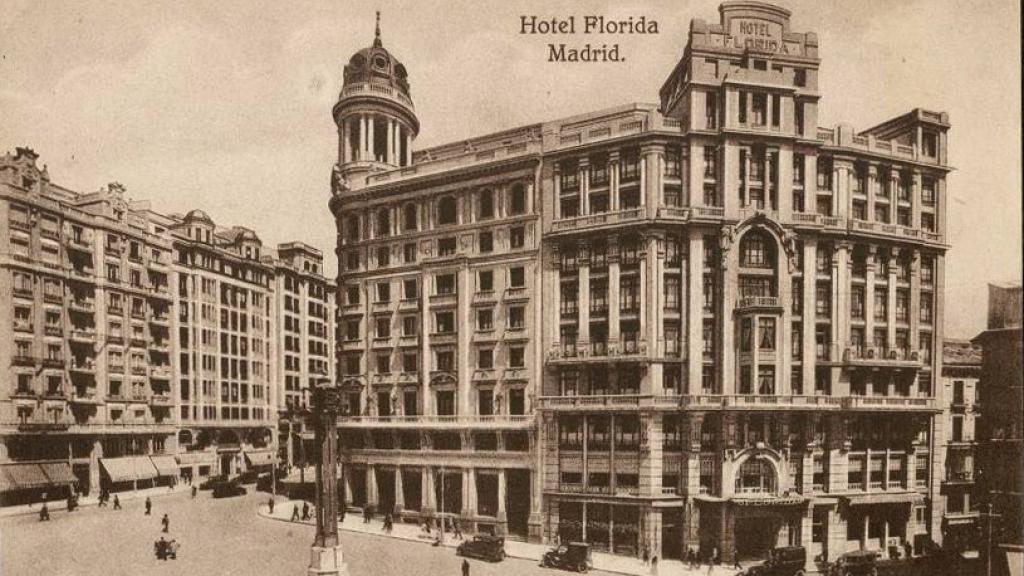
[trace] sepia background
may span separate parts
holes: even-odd
[[[411,88],[422,124],[418,148],[632,101],[656,102],[659,85],[682,53],[690,17],[715,18],[719,1],[560,2],[556,12],[549,2],[237,2],[79,2],[7,0],[0,14],[0,147],[31,146],[47,160],[53,180],[82,191],[96,190],[111,180],[124,183],[131,198],[151,201],[158,210],[171,213],[201,204],[219,223],[244,224],[260,231],[266,244],[296,237],[331,253],[334,240],[333,220],[326,207],[330,170],[337,156],[337,133],[329,112],[339,93],[343,59],[372,40],[374,10],[381,9],[383,42],[411,71]],[[946,285],[947,335],[971,338],[985,327],[986,281],[1020,279],[1021,260],[1020,17],[1016,1],[785,0],[779,3],[794,11],[794,29],[818,31],[822,60],[820,125],[844,121],[861,130],[916,106],[950,112],[951,214]],[[562,16],[654,17],[659,23],[659,35],[520,36],[519,15]],[[626,63],[566,64],[546,62],[548,42],[620,43]],[[328,257],[331,275],[337,262]]]

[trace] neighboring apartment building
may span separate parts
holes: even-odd
[[[982,359],[981,347],[968,341],[947,338],[943,345],[942,391],[944,427],[947,431],[945,447],[945,471],[941,478],[942,484],[941,492],[945,500],[942,530],[945,546],[960,550],[977,550],[978,542],[977,524],[979,515],[975,500],[975,448],[977,444],[976,425],[979,407],[979,394]]]
[[[376,41],[349,60],[334,117],[340,132],[331,206],[338,228],[342,379],[351,416],[341,421],[349,504],[400,507],[413,517],[433,514],[445,494],[445,509],[467,523],[544,541],[586,540],[599,550],[636,556],[645,548],[665,558],[680,558],[687,547],[718,548],[724,558],[763,556],[773,545],[805,545],[810,559],[833,560],[850,549],[918,550],[928,538],[941,541],[943,446],[940,392],[946,204],[946,114],[917,109],[867,130],[818,128],[818,36],[789,31],[789,11],[760,2],[725,2],[719,23],[691,22],[689,43],[661,92],[661,106],[633,104],[411,152],[419,126],[410,97],[407,70]]]
[[[200,209],[181,216],[156,213],[147,203],[127,201],[124,188],[116,183],[97,193],[81,194],[54,184],[32,150],[21,148],[0,158],[0,332],[0,366],[4,373],[0,394],[0,498],[7,504],[37,500],[45,493],[54,498],[73,487],[85,495],[96,495],[102,486],[115,491],[168,483],[176,479],[266,469],[276,460],[278,407],[307,387],[315,373],[333,378],[335,309],[332,284],[322,278],[322,253],[298,242],[279,245],[276,255],[265,251],[254,231],[242,227],[222,228]],[[297,359],[278,346],[280,341],[301,349]]]
[[[35,500],[44,492],[56,497],[74,483],[82,493],[96,494],[102,485],[118,490],[170,479],[178,474],[174,460],[176,412],[171,370],[169,321],[173,298],[170,288],[171,244],[167,229],[127,203],[122,185],[114,184],[94,194],[79,194],[51,183],[47,170],[36,165],[37,155],[28,148],[0,157],[0,332],[0,361],[4,385],[0,387],[0,464],[0,482],[4,504]]]
[[[1022,469],[1024,462],[1024,349],[1022,342],[1022,290],[1021,284],[989,284],[987,329],[972,340],[982,346],[983,354],[979,400],[977,463],[977,492],[979,503],[984,507],[987,503],[996,517],[992,520],[996,530],[993,538],[1005,553],[1006,561],[1002,559],[1003,554],[993,554],[997,574],[1019,574],[1022,566],[1022,538],[1024,507],[1024,491]]]
[[[304,431],[304,423],[300,411],[309,408],[311,389],[321,380],[334,383],[336,374],[335,283],[324,276],[322,251],[299,241],[278,245],[275,263],[275,316],[277,323],[275,381],[282,385],[278,404],[280,445],[285,447],[283,459],[291,466],[301,462],[301,455],[306,454],[297,443],[305,436],[309,455],[313,454],[310,433]]]

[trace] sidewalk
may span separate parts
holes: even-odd
[[[155,498],[174,495],[186,495],[190,493],[191,487],[184,484],[179,484],[172,491],[165,486],[149,488],[133,491],[117,492],[111,493],[110,503],[108,503],[108,508],[113,506],[113,496],[117,495],[123,507],[132,500],[146,499],[146,497]],[[41,503],[34,503],[0,508],[0,518],[24,515],[38,515],[41,508]],[[84,497],[80,496],[78,510],[97,507],[98,501],[98,495]],[[66,510],[67,504],[67,499],[55,499],[47,501],[48,509],[51,514],[57,511]]]
[[[395,523],[390,534],[384,533],[381,520],[377,519],[365,524],[360,514],[347,513],[343,522],[339,524],[339,530],[430,544],[434,543],[436,531],[428,536],[422,533],[420,527],[413,524]],[[606,553],[594,552],[592,569],[636,576],[647,576],[652,574],[651,568],[644,565],[640,559],[615,555]],[[505,550],[507,556],[531,560],[539,562],[544,552],[552,548],[547,545],[506,539]],[[259,516],[289,523],[296,504],[301,512],[303,501],[279,499],[275,502],[274,514],[270,514],[267,504],[261,504],[258,509]],[[693,576],[705,576],[709,573],[706,566],[695,570],[689,570],[683,562],[676,560],[659,561],[658,574]],[[711,571],[712,576],[732,576],[739,571],[718,566]],[[461,542],[452,537],[450,533],[445,535],[444,546],[453,549]],[[299,522],[313,526],[314,519]]]

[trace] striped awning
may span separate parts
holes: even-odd
[[[179,453],[177,456],[177,460],[179,464],[184,466],[212,464],[216,461],[216,454],[211,452],[199,451],[194,452],[189,452]]]
[[[11,464],[0,467],[3,471],[0,481],[3,485],[3,491],[32,489],[41,488],[51,485],[51,481],[46,476],[39,464],[19,463],[21,464]]]
[[[151,462],[157,471],[157,476],[169,476],[176,477],[178,474],[178,464],[174,457],[170,455],[155,455],[150,457]]]
[[[853,494],[847,494],[839,497],[851,506],[858,505],[891,504],[905,504],[923,501],[925,496],[915,492],[890,493],[880,492],[869,492],[871,493]]]
[[[158,476],[157,470],[148,456],[129,456],[131,457],[113,458],[101,458],[101,464],[112,482],[120,482],[152,479]]]
[[[52,484],[59,485],[76,484],[78,480],[72,473],[70,465],[66,462],[47,462],[39,465]]]
[[[251,466],[260,466],[273,465],[276,461],[276,456],[274,450],[270,449],[260,449],[258,450],[249,450],[244,453],[247,460]]]

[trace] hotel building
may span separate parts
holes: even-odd
[[[942,386],[941,392],[944,426],[947,431],[945,446],[945,471],[941,478],[941,492],[945,501],[942,529],[945,546],[959,550],[978,550],[978,519],[980,515],[975,500],[976,425],[979,413],[979,397],[982,357],[981,347],[969,341],[946,338],[943,347]]]
[[[340,421],[348,505],[399,509],[411,519],[446,511],[477,527],[544,541],[586,540],[599,550],[638,556],[644,547],[663,558],[680,558],[688,547],[720,551],[724,559],[762,557],[773,546],[803,545],[810,564],[862,548],[904,553],[941,538],[945,427],[939,417],[946,212],[947,114],[916,109],[866,130],[818,127],[820,51],[816,34],[790,31],[790,12],[765,3],[723,2],[718,22],[692,21],[686,49],[660,91],[660,105],[631,104],[413,152],[419,128],[405,68],[377,40],[348,60],[339,101],[332,110],[340,141],[330,205],[338,231],[340,369],[349,415]]]

